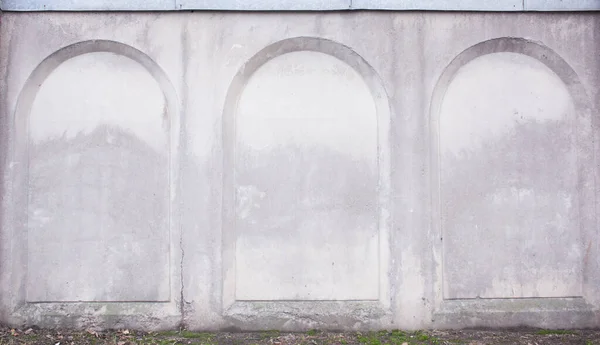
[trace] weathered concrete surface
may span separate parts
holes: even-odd
[[[0,321],[44,326],[221,329],[311,329],[450,328],[479,326],[600,327],[600,282],[596,162],[600,76],[600,14],[421,13],[381,12],[323,13],[194,13],[3,13],[0,22],[0,131],[3,174],[0,243]]]

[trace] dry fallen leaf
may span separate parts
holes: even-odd
[[[33,330],[34,329],[30,328],[28,329],[23,333],[27,335],[33,332]]]
[[[130,333],[129,330],[125,329],[127,330],[123,330],[122,333],[125,334],[129,334]]]
[[[117,345],[124,345],[127,343],[123,341],[119,341],[118,343],[117,341]]]

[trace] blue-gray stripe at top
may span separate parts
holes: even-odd
[[[167,11],[190,10],[249,11],[329,11],[352,10],[394,10],[399,11],[410,10],[454,11],[600,11],[600,0],[0,0],[0,8],[5,11]]]

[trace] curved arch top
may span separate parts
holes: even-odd
[[[170,116],[176,115],[177,99],[175,90],[167,75],[157,63],[145,53],[131,46],[120,42],[108,40],[88,40],[69,45],[58,50],[47,57],[33,70],[26,82],[19,96],[16,109],[16,114],[28,114],[31,106],[40,87],[46,78],[60,65],[68,60],[78,56],[90,53],[99,53],[101,52],[112,53],[126,57],[138,63],[148,71],[154,78],[162,89]],[[16,116],[18,121],[23,116]]]
[[[277,57],[287,53],[302,51],[310,51],[323,53],[334,57],[342,61],[351,67],[360,74],[364,81],[370,89],[372,94],[378,105],[378,114],[385,116],[385,112],[389,112],[389,108],[387,96],[381,80],[375,71],[362,57],[349,47],[331,40],[313,37],[295,37],[282,40],[272,44],[264,48],[257,53],[244,64],[233,80],[227,94],[225,106],[225,115],[228,116],[234,112],[231,107],[237,105],[235,98],[239,96],[247,80],[262,66],[269,61]]]
[[[455,57],[444,70],[435,86],[431,103],[430,114],[434,120],[439,114],[439,107],[442,103],[445,92],[452,81],[458,70],[473,60],[484,55],[496,53],[514,53],[523,54],[533,58],[541,62],[559,76],[568,89],[578,109],[584,109],[590,105],[587,93],[574,69],[558,54],[550,48],[540,43],[522,38],[512,37],[501,37],[478,43],[468,48]]]

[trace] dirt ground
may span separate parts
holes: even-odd
[[[542,330],[522,330],[500,331],[478,330],[405,332],[401,331],[359,332],[323,332],[316,330],[300,333],[286,333],[274,331],[242,333],[215,332],[217,333],[193,332],[184,330],[154,333],[135,332],[128,330],[118,330],[104,332],[32,329],[13,329],[0,326],[0,345],[33,344],[66,345],[151,345],[172,345],[197,344],[214,345],[218,344],[231,345],[392,345],[418,345],[442,344],[487,345],[512,344],[535,345],[549,344],[582,345],[600,345],[600,330],[564,330],[560,331]]]

